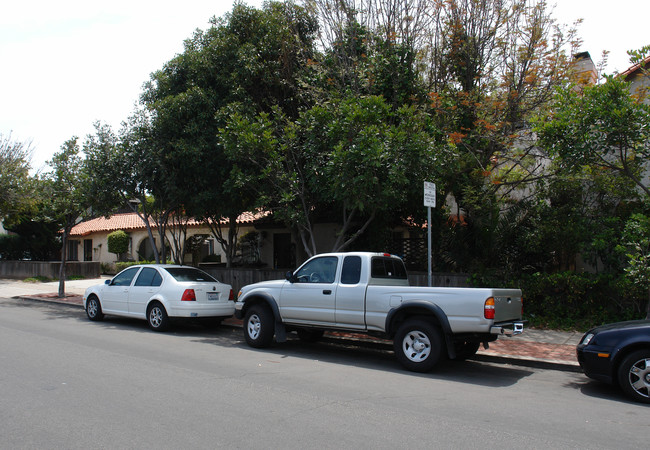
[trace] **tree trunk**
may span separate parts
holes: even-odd
[[[63,232],[62,240],[61,259],[61,263],[59,271],[59,277],[58,298],[65,298],[65,286],[66,270],[67,248],[67,244],[68,230],[66,226]]]

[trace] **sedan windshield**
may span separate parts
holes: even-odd
[[[172,275],[175,280],[181,282],[218,282],[217,280],[208,274],[198,269],[193,268],[189,267],[180,267],[176,268],[166,268],[165,270]]]

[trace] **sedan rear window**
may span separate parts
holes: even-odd
[[[218,282],[215,278],[206,273],[201,270],[193,268],[187,267],[179,267],[177,268],[168,268],[164,269],[177,281],[182,282]]]

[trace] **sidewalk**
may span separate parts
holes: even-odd
[[[567,332],[533,329],[525,329],[521,335],[510,337],[501,337],[496,341],[489,344],[489,350],[481,348],[474,359],[508,364],[541,367],[569,371],[580,371],[576,358],[575,348],[582,336],[581,332]],[[103,283],[108,277],[97,279],[77,280],[65,281],[66,298],[57,298],[58,282],[36,283],[29,283],[18,280],[0,279],[0,297],[9,297],[65,304],[79,307],[83,306],[82,296],[86,288],[93,285]],[[241,321],[234,318],[222,322],[225,326],[241,327]],[[333,333],[330,337],[337,338]]]

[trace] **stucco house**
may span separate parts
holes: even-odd
[[[118,260],[118,255],[108,252],[108,234],[121,229],[129,235],[129,249],[127,253],[119,256],[124,260],[153,260],[153,251],[144,221],[135,213],[119,213],[108,217],[99,217],[78,223],[71,230],[68,242],[68,259],[74,261],[98,261],[102,263],[113,263]],[[187,225],[187,238],[196,237],[203,242],[200,252],[200,259],[215,262],[225,262],[226,258],[220,246],[212,235],[209,228],[205,223],[190,219]],[[250,231],[254,231],[254,221],[259,217],[251,213],[244,213],[238,219],[239,237]],[[159,239],[155,223],[151,222],[151,226],[155,240]],[[167,247],[172,241],[172,231],[167,230]],[[185,254],[185,262],[192,262],[192,254]]]
[[[244,213],[238,219],[238,241],[240,245],[236,263],[251,264],[274,269],[289,269],[294,268],[308,257],[295,233],[284,225],[276,221],[267,213]],[[72,228],[68,242],[68,259],[72,261],[96,261],[107,264],[114,264],[118,259],[118,255],[108,252],[108,235],[118,229],[128,233],[130,241],[129,249],[126,255],[121,255],[121,260],[153,260],[153,253],[145,225],[141,218],[135,213],[121,213],[106,217],[100,217],[82,222]],[[187,228],[187,238],[195,237],[202,244],[198,255],[186,254],[184,262],[190,264],[208,262],[215,264],[226,263],[225,254],[205,223],[190,219]],[[404,256],[407,262],[415,263],[426,256],[426,241],[420,236],[415,236],[412,228],[406,224],[393,230],[394,245],[389,249],[380,249]],[[337,238],[339,227],[336,223],[318,223],[314,226],[317,248],[330,249]],[[154,237],[158,239],[155,224],[151,224]],[[167,241],[172,242],[172,232],[168,228]],[[223,232],[227,237],[227,225],[223,223]]]
[[[650,71],[650,55],[644,59],[643,62],[633,65],[617,76],[630,83],[630,91],[634,94],[644,97],[644,103],[650,104],[650,76],[648,75]]]

